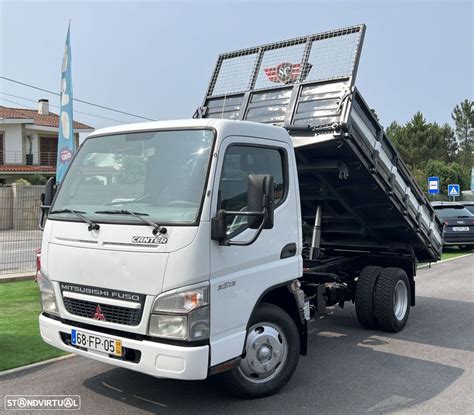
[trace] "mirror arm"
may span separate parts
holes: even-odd
[[[249,216],[262,216],[262,217],[266,215],[266,211],[260,212],[255,212],[249,211],[251,212],[232,211],[226,211],[226,214],[230,215]]]
[[[50,209],[50,206],[40,205],[41,213],[39,220],[38,227],[42,232],[44,230],[44,226],[43,226],[45,218],[48,214]]]
[[[250,240],[246,241],[238,241],[224,240],[221,245],[230,246],[248,246],[254,243],[257,239],[261,233],[265,225],[267,219],[268,213],[267,208],[264,208],[263,212],[226,212],[232,214],[238,214],[246,216],[263,216],[264,218],[261,223],[254,235]]]

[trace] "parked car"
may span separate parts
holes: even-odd
[[[465,249],[470,250],[474,249],[474,215],[471,210],[474,210],[474,204],[468,206],[462,203],[448,202],[440,202],[438,203],[433,203],[433,206],[437,215],[444,223],[444,231],[443,246],[457,246],[461,249]]]

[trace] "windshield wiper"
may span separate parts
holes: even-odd
[[[152,230],[153,235],[157,235],[158,233],[163,234],[167,233],[167,229],[159,224],[149,220],[142,216],[150,216],[146,213],[135,212],[131,211],[122,209],[120,210],[107,210],[97,211],[94,213],[99,214],[124,215],[129,215],[133,216],[137,218],[143,222],[153,227],[153,232]]]
[[[71,209],[57,209],[59,210],[54,210],[49,212],[50,214],[63,213],[71,213],[82,220],[86,223],[88,224],[88,230],[90,231],[95,230],[99,230],[100,229],[100,225],[94,222],[82,215],[87,212],[73,210]]]

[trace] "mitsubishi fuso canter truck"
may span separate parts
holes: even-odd
[[[354,84],[365,27],[361,25],[226,53],[219,56],[205,96],[192,119],[125,125],[97,130],[82,143],[59,187],[50,179],[42,197],[42,219],[43,237],[38,275],[42,306],[39,324],[43,341],[65,351],[156,377],[195,380],[218,374],[233,392],[245,397],[261,397],[277,392],[289,381],[301,356],[307,353],[309,320],[324,313],[327,307],[353,302],[361,326],[397,333],[404,328],[415,299],[415,278],[417,262],[437,261],[442,248],[442,224]]]

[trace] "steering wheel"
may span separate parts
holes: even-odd
[[[200,206],[196,203],[188,201],[180,200],[176,200],[168,202],[167,206],[170,207],[198,207]]]

